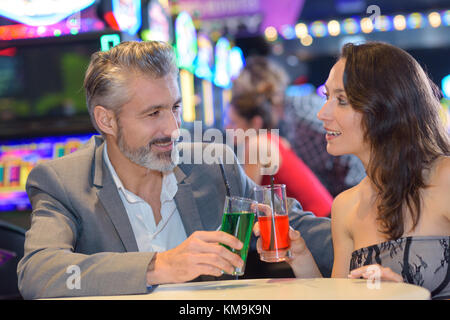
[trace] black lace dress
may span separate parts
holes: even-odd
[[[405,282],[417,285],[424,287],[430,291],[432,299],[450,299],[450,236],[417,236],[415,237],[406,237],[359,249],[353,252],[350,264],[350,271],[365,265],[378,264],[384,267],[389,267],[392,271],[402,275]]]

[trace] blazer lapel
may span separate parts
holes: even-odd
[[[97,194],[106,212],[110,218],[127,252],[134,252],[139,251],[135,237],[125,208],[121,200],[115,184],[110,173],[103,160],[103,154],[104,144],[96,148],[94,163],[93,182],[99,188]]]
[[[195,202],[194,193],[192,189],[192,184],[185,181],[188,176],[177,166],[174,171],[178,184],[178,190],[175,196],[175,201],[187,235],[189,237],[193,232],[204,229],[197,206]]]

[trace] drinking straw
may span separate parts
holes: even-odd
[[[233,213],[231,201],[231,191],[229,183],[227,178],[225,172],[223,164],[221,160],[219,160],[219,165],[223,179],[225,185],[226,191],[227,196],[229,197],[228,205],[228,209],[229,213]],[[238,229],[240,228],[236,227],[234,236],[237,237],[238,235]],[[240,226],[239,225],[240,216],[238,216],[237,226]],[[236,281],[237,280],[239,276],[237,274],[235,277]],[[234,248],[232,251],[235,252]]]
[[[270,176],[271,186],[271,192],[272,212],[272,221],[270,247],[269,249],[272,251],[276,249],[274,248],[275,232],[275,210],[274,191],[274,176],[272,175]]]
[[[219,166],[221,170],[222,175],[226,190],[226,192],[227,196],[231,198],[231,191],[229,183],[227,178],[225,172],[223,164],[221,160],[219,160]],[[232,213],[232,208],[231,201],[229,201],[228,204],[229,212]]]

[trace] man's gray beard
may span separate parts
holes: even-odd
[[[165,152],[161,153],[156,153],[151,150],[151,143],[145,146],[134,149],[130,148],[126,143],[121,132],[119,132],[118,137],[118,146],[120,151],[132,162],[148,169],[157,171],[162,172],[167,172],[171,171],[178,165],[179,159],[179,153],[175,142],[172,151]]]

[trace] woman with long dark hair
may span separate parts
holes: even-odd
[[[341,193],[335,198],[332,208],[332,231],[334,251],[334,263],[332,277],[368,278],[378,276],[381,280],[402,281],[422,286],[430,290],[432,298],[450,298],[450,149],[449,138],[439,117],[439,107],[438,90],[415,59],[403,50],[385,43],[373,42],[359,45],[349,44],[344,46],[340,58],[333,67],[326,82],[326,93],[327,101],[318,115],[326,130],[327,150],[331,155],[355,154],[365,166],[367,175],[358,185]],[[294,256],[290,263],[297,277],[320,276],[300,235],[291,229],[291,234]]]

